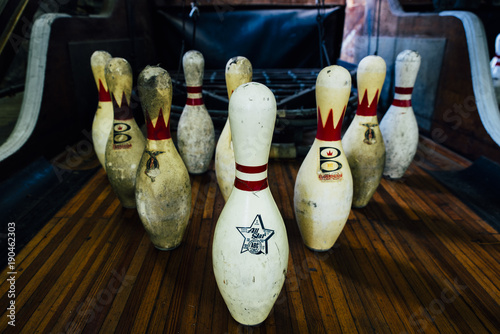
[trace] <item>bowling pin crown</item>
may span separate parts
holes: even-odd
[[[317,78],[316,83],[316,96],[318,124],[316,138],[320,140],[329,141],[341,140],[341,128],[351,89],[351,75],[344,67],[333,65],[322,69]]]
[[[172,97],[172,88],[171,77],[167,71],[159,67],[147,66],[140,74],[138,80],[138,90],[145,117],[147,129],[147,138],[150,140],[155,140],[170,139],[170,113]]]
[[[412,89],[415,83],[418,72],[421,62],[421,57],[418,52],[410,50],[405,50],[398,54],[396,59],[395,72],[395,79],[396,93],[401,94],[411,94],[412,90],[405,92],[398,92],[398,88],[410,88]]]
[[[195,87],[202,86],[204,71],[204,58],[201,52],[194,50],[192,50],[185,53],[182,60],[183,64],[184,76],[185,76],[186,86],[191,87]]]
[[[358,94],[358,108],[356,114],[360,116],[375,116],[377,111],[377,107],[380,94],[385,79],[386,71],[386,64],[383,58],[378,56],[370,55],[361,60],[358,66],[357,72]]]
[[[230,126],[233,132],[233,143],[236,163],[240,165],[249,166],[262,166],[267,164],[274,128],[276,117],[276,101],[273,93],[264,85],[259,83],[251,82],[240,86],[234,91],[229,103],[229,112]]]
[[[116,119],[124,120],[133,118],[133,114],[129,107],[131,95],[133,78],[132,75],[132,70],[130,65],[124,58],[112,58],[107,62],[105,70],[105,76],[113,104],[115,120]]]
[[[105,77],[105,67],[107,63],[112,57],[108,52],[104,51],[95,51],[91,57],[91,66],[96,85],[98,89],[99,97],[99,101],[104,102],[110,102],[111,100],[109,93],[108,88]]]
[[[230,58],[226,65],[225,76],[228,95],[229,99],[236,88],[242,84],[250,82],[252,79],[252,66],[250,62],[247,58],[240,56]]]

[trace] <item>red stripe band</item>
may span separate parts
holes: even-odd
[[[253,174],[264,172],[267,170],[267,164],[259,166],[246,166],[236,163],[236,170],[237,170],[244,173]]]
[[[244,191],[251,191],[251,192],[255,191],[259,191],[267,188],[268,186],[267,178],[257,181],[250,181],[242,180],[236,177],[235,180],[234,186],[238,189]]]
[[[402,100],[394,99],[392,103],[393,106],[402,107],[412,107],[411,100]]]
[[[400,94],[412,94],[413,88],[414,87],[395,87],[395,93]]]
[[[495,57],[500,58],[500,55],[495,53]]]
[[[188,93],[202,93],[202,86],[186,86],[187,92]]]
[[[497,60],[496,64],[494,65],[496,66],[500,66],[500,60]]]
[[[186,105],[195,106],[204,104],[202,98],[187,98],[186,103]]]

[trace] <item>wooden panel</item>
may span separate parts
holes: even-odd
[[[323,253],[311,252],[302,242],[293,211],[293,191],[300,160],[272,160],[269,166],[270,188],[286,224],[290,248],[289,266],[284,287],[269,317],[261,326],[247,327],[238,324],[231,317],[217,288],[212,270],[211,249],[214,229],[224,203],[217,185],[213,167],[205,174],[192,177],[193,210],[187,234],[180,248],[166,252],[155,249],[144,231],[136,211],[121,208],[102,169],[58,212],[16,257],[15,299],[8,297],[9,283],[7,269],[0,274],[0,303],[3,307],[0,322],[0,331],[4,333],[66,332],[77,333],[169,332],[182,333],[422,333],[468,333],[497,332],[500,327],[500,235],[422,169],[457,170],[470,165],[469,161],[422,137],[417,157],[404,178],[398,181],[384,180],[367,207],[351,211],[347,225],[332,249]],[[15,300],[16,311],[15,327],[9,325],[6,308],[11,300]]]

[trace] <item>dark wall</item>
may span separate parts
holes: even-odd
[[[182,53],[192,49],[198,50],[204,54],[206,69],[223,69],[227,61],[233,56],[245,56],[251,61],[254,68],[317,68],[321,67],[319,26],[324,30],[326,52],[332,63],[338,58],[341,46],[344,15],[344,7],[335,7],[322,10],[319,17],[323,25],[318,25],[318,12],[316,8],[302,9],[235,9],[227,12],[213,11],[209,8],[202,8],[198,19],[194,21],[188,17],[186,12],[177,7],[158,10],[155,15],[155,42],[161,63],[168,69],[177,69]]]

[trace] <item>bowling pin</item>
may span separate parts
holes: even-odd
[[[421,62],[421,57],[416,51],[404,50],[397,56],[395,64],[395,93],[393,101],[380,123],[380,128],[384,141],[386,152],[386,157],[383,175],[388,178],[397,179],[402,177],[415,156],[418,144],[419,136],[418,126],[411,103],[411,96]]]
[[[99,96],[97,109],[94,118],[92,126],[92,138],[95,151],[99,161],[105,170],[105,151],[106,145],[113,122],[113,107],[105,77],[105,68],[106,64],[112,57],[107,51],[95,51],[91,57],[91,66],[93,74],[98,90],[98,96]]]
[[[266,319],[280,293],[286,276],[289,251],[286,229],[280,213],[269,189],[267,179],[267,164],[276,116],[276,102],[273,93],[264,85],[252,82],[239,86],[232,95],[229,104],[229,115],[236,165],[234,187],[220,215],[215,229],[213,243],[213,268],[219,290],[233,318],[242,325],[257,325]]]
[[[137,171],[136,187],[135,191],[138,214],[153,244],[160,250],[167,250],[175,248],[181,243],[188,224],[191,205],[191,186],[188,172],[182,160],[175,147],[170,134],[170,113],[172,97],[172,85],[170,75],[163,68],[147,66],[140,74],[138,80],[139,97],[144,111],[147,129],[147,137],[146,146]]]
[[[106,63],[105,76],[112,100],[114,113],[114,118],[112,128],[107,142],[105,156],[107,174],[110,183],[121,203],[126,208],[136,208],[135,193],[135,186],[137,169],[145,147],[145,139],[137,124],[134,119],[133,113],[130,107],[130,101],[132,89],[132,70],[128,62],[122,58],[113,58]]]
[[[228,118],[218,140],[215,152],[215,170],[218,184],[225,202],[227,200],[233,187],[235,174],[235,164],[234,153],[231,138],[231,132]],[[252,66],[250,62],[247,58],[239,56],[231,58],[226,65],[225,74],[228,97],[230,99],[233,92],[237,87],[252,80]]]
[[[351,74],[342,67],[334,65],[325,68],[319,73],[316,83],[316,96],[318,121],[316,137],[309,151],[301,165],[295,182],[294,197],[294,206],[296,218],[303,241],[308,248],[317,251],[326,251],[332,247],[345,226],[351,208],[353,192],[353,184],[351,172],[341,142],[341,129],[351,89]]]
[[[357,71],[358,99],[358,107],[355,115],[350,125],[342,139],[342,144],[352,173],[353,181],[353,207],[358,208],[366,206],[376,190],[380,182],[385,162],[385,146],[379,126],[377,118],[377,107],[380,94],[385,78],[386,72],[386,63],[380,56],[367,56],[360,61]]]
[[[215,142],[214,126],[202,99],[202,86],[204,70],[204,59],[202,54],[198,51],[191,50],[185,53],[183,57],[183,66],[187,92],[187,100],[178,124],[177,135],[179,152],[190,174],[200,174],[205,172],[208,168],[214,152]]]
[[[493,81],[493,85],[495,90],[495,94],[497,98],[497,102],[498,100],[500,104],[500,34],[498,34],[495,41],[495,55],[492,59],[490,63],[492,77]]]

